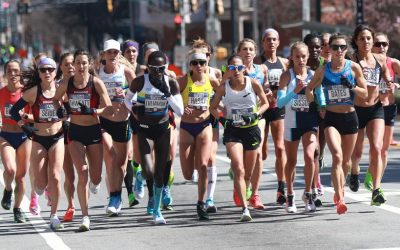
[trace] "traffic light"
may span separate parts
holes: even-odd
[[[180,11],[180,5],[179,0],[174,0],[170,2],[172,3],[172,9],[174,13],[179,13]]]
[[[199,8],[199,4],[198,0],[190,0],[190,8],[192,12],[197,12]]]
[[[224,5],[223,0],[215,0],[215,10],[218,15],[223,15],[224,13]]]

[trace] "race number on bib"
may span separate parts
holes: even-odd
[[[121,82],[105,82],[105,87],[106,85],[107,92],[112,102],[123,102],[125,95]]]
[[[86,93],[80,93],[78,94],[74,93],[69,96],[69,101],[72,112],[80,112],[80,107],[79,103],[81,103],[87,106],[88,107],[90,107],[90,94]]]
[[[205,110],[209,109],[208,108],[208,93],[189,93],[188,100],[188,106],[191,108]]]
[[[9,104],[7,103],[4,108],[4,117],[10,119],[11,119],[11,116],[10,111],[13,105],[11,104]]]
[[[233,126],[240,126],[245,124],[244,120],[243,119],[243,115],[248,115],[252,114],[253,110],[253,108],[242,108],[240,109],[232,109],[232,114]]]
[[[39,105],[39,121],[44,122],[49,122],[53,121],[58,120],[58,117],[54,108],[53,104],[45,103]]]
[[[145,112],[147,113],[158,112],[164,112],[167,106],[167,100],[160,95],[145,94]]]
[[[308,112],[309,110],[309,103],[307,100],[306,95],[302,94],[299,94],[293,99],[291,107],[292,109],[293,110],[297,112]]]
[[[342,85],[329,85],[327,88],[328,96],[329,100],[329,104],[334,104],[343,103],[351,101],[350,98],[350,92],[349,88],[345,87]]]
[[[379,92],[383,94],[388,92],[389,90],[385,81],[380,81],[379,84]]]

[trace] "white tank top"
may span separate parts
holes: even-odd
[[[104,72],[104,67],[101,67],[99,71],[99,77],[104,83],[106,87],[107,91],[108,94],[112,102],[123,103],[124,101],[125,93],[129,87],[125,77],[125,73],[124,69],[125,66],[120,64],[118,69],[117,72],[116,72],[112,74],[108,74]]]
[[[148,115],[164,115],[168,110],[168,102],[166,98],[163,93],[152,85],[149,79],[149,75],[148,74],[144,74],[144,85],[142,89],[138,92],[137,97],[137,101],[145,105],[145,113]],[[167,75],[164,75],[164,79],[167,84],[168,88],[170,89],[169,83],[169,79]]]

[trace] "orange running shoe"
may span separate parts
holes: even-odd
[[[336,205],[339,199],[337,198],[336,193],[334,193],[333,200],[334,204]],[[344,190],[342,193],[343,199],[344,197]]]
[[[337,207],[337,213],[340,215],[346,213],[347,209],[347,207],[344,201],[345,200],[339,200],[336,205]]]
[[[260,199],[258,194],[254,194],[249,200],[249,204],[255,209],[262,210],[264,209],[264,206]]]
[[[71,222],[73,220],[74,216],[75,209],[73,208],[68,208],[63,218],[63,221],[66,222]]]
[[[242,205],[238,194],[235,188],[234,187],[233,194],[233,198],[234,202],[237,207],[241,207]]]

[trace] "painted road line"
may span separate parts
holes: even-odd
[[[30,214],[29,209],[29,200],[28,198],[25,194],[21,204],[21,209],[25,214],[25,215],[28,219],[29,223],[34,227],[35,231],[39,233],[39,234],[46,242],[49,247],[53,249],[62,250],[68,250],[72,249],[68,247],[58,235],[49,228],[49,226],[44,219],[40,216],[34,216]],[[4,183],[3,178],[0,178],[0,182],[4,187]],[[3,176],[3,170],[0,170],[0,175]],[[13,183],[13,188],[15,188],[14,185]]]

